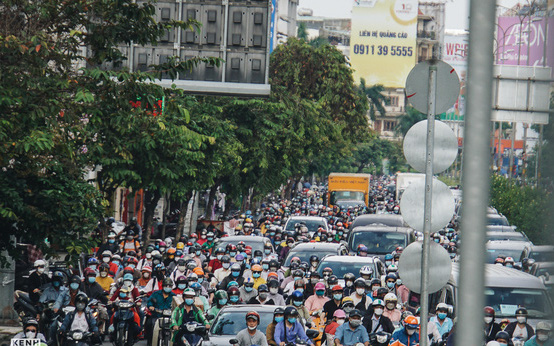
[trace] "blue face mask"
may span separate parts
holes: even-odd
[[[294,281],[297,281],[301,279],[301,277],[294,277]]]
[[[277,316],[279,317],[275,317],[275,321],[278,323],[283,321],[284,319],[284,317],[282,316]]]
[[[297,288],[296,290],[302,293],[304,293],[304,289],[302,288]]]
[[[288,322],[292,324],[295,324],[297,320],[296,318],[288,318]]]
[[[114,260],[111,262],[117,265],[119,265],[119,261],[115,260]]]
[[[263,270],[268,270],[269,269],[269,265],[265,264],[262,265]]]
[[[228,254],[232,257],[235,257],[236,256],[236,252],[231,252]]]
[[[163,291],[166,293],[170,293],[172,290],[172,288],[170,287],[163,287]]]
[[[258,278],[262,275],[259,273],[254,273],[252,274],[254,278]]]
[[[107,241],[111,244],[115,243],[115,239],[110,239]]]
[[[208,237],[207,240],[209,241],[213,241],[213,238],[212,237]]]
[[[322,296],[326,293],[325,292],[324,290],[317,290],[316,293],[316,295],[321,297]]]
[[[293,301],[293,304],[298,307],[302,305],[302,301]]]
[[[120,292],[119,295],[120,298],[126,298],[127,296],[127,294],[122,292]]]
[[[79,288],[79,284],[77,283],[72,283],[71,282],[70,287],[72,290],[77,290]]]
[[[236,271],[232,271],[232,273],[231,273],[233,277],[238,277],[240,273],[241,272]]]
[[[341,300],[342,298],[342,294],[334,294],[333,297],[335,300]]]
[[[227,303],[227,299],[220,299],[219,301],[219,305],[225,305]]]
[[[181,290],[184,290],[186,288],[186,284],[178,284],[178,288]]]
[[[202,278],[198,278],[198,281],[196,282],[201,283],[205,280]]]
[[[261,262],[262,258],[263,257],[256,256],[255,258],[256,260]]]
[[[245,286],[244,288],[246,292],[251,292],[253,291],[253,287]]]
[[[395,283],[393,282],[387,282],[387,287],[389,288],[393,288],[395,285]]]
[[[264,253],[267,255],[269,255],[271,253],[271,249],[264,249]]]
[[[231,302],[235,302],[234,303],[239,301],[239,297],[237,296],[231,296],[230,299]]]
[[[443,320],[447,317],[447,313],[438,313],[438,318],[442,320]]]
[[[250,269],[251,267],[251,265],[250,264],[246,264],[245,267],[246,269]]]
[[[56,280],[57,281],[53,281],[52,284],[54,287],[59,287],[60,286],[60,282]]]
[[[185,299],[185,304],[190,306],[191,305],[194,303],[194,299],[190,298],[186,298],[188,299]]]
[[[197,256],[200,256],[201,252],[202,251],[197,251],[195,252]]]
[[[88,277],[88,282],[92,284],[93,283],[94,283],[96,278],[91,276],[92,277]]]

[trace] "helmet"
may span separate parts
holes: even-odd
[[[442,303],[437,304],[436,309],[436,311],[443,310],[449,311],[448,310],[449,306],[447,304],[440,302]]]
[[[385,305],[384,301],[380,299],[376,299],[372,302],[372,306],[382,306],[384,307]]]
[[[38,321],[32,318],[31,318],[24,321],[24,329],[29,326],[35,326],[35,327],[37,330],[38,331],[39,326]]]
[[[99,267],[99,271],[102,272],[104,271],[109,272],[109,265],[106,263],[101,263]]]
[[[536,328],[536,332],[540,331],[544,331],[548,333],[552,330],[552,325],[551,327],[550,323],[544,321],[540,321],[539,323],[538,321]]]
[[[391,254],[386,254],[384,258],[385,261],[389,260],[392,261],[393,259],[393,255]]]
[[[229,263],[231,259],[230,260],[230,256],[226,255],[224,255],[223,257],[222,255],[221,261],[224,263]]]
[[[221,247],[217,247],[219,248],[216,248],[215,252],[216,254],[220,253],[224,254],[225,252],[225,248]]]
[[[296,308],[291,306],[287,306],[289,307],[286,307],[284,313],[285,317],[292,316],[298,316],[299,314]]]
[[[505,340],[509,342],[511,339],[510,334],[505,331],[500,331],[496,334],[495,339],[496,340],[501,339]]]
[[[214,294],[214,298],[218,300],[221,299],[228,299],[228,296],[226,291],[222,290],[217,290]]]
[[[260,273],[263,269],[262,266],[258,264],[256,264],[252,266],[251,270],[257,272],[259,271]]]
[[[238,287],[236,286],[231,286],[227,291],[228,295],[231,296],[236,295],[240,295],[240,292]]]
[[[255,319],[259,324],[260,320],[260,317],[258,313],[254,311],[250,311],[246,314],[245,318],[248,322],[249,319]]]
[[[259,291],[257,292],[269,292],[268,286],[266,284],[263,284],[259,285],[257,290]]]
[[[397,279],[397,275],[393,272],[389,273],[388,273],[385,278],[385,281],[390,280],[396,281]]]
[[[332,287],[332,291],[343,291],[343,290],[342,286],[341,286],[337,284],[338,285],[336,285]]]
[[[43,260],[36,260],[34,263],[34,267],[36,267],[45,266],[46,264],[47,263]]]
[[[231,264],[230,270],[231,268],[231,271],[240,271],[241,269],[241,268],[240,264],[236,263],[235,262],[232,266]]]
[[[490,316],[494,318],[495,316],[495,312],[494,308],[490,307],[491,306],[487,306],[484,308],[484,312],[485,316]]]
[[[357,253],[359,254],[361,252],[366,252],[366,253],[368,252],[368,248],[364,244],[360,244],[359,246],[358,244]]]
[[[367,266],[363,266],[360,270],[360,275],[372,275],[373,271],[373,269],[371,267]]]
[[[303,300],[303,293],[297,290],[296,290],[294,291],[293,291],[291,295],[292,299],[293,300],[297,300],[295,301],[302,300]]]
[[[515,312],[515,314],[516,316],[521,315],[528,315],[528,312],[526,308],[522,307],[518,308]]]
[[[138,260],[134,257],[129,257],[127,260],[127,264],[133,264],[137,265],[138,264]]]
[[[404,320],[404,326],[408,329],[416,329],[419,327],[419,323],[417,318],[414,316],[407,316]]]
[[[387,293],[384,298],[385,303],[393,302],[395,303],[397,302],[397,298],[395,294],[393,293]]]
[[[64,280],[64,275],[60,272],[54,272],[52,276],[52,281],[59,281],[63,282]]]
[[[100,262],[94,257],[92,257],[88,259],[87,263],[88,265],[92,265],[96,264],[96,265]]]
[[[183,250],[184,248],[184,243],[182,242],[178,242],[176,245],[176,250]]]
[[[174,255],[176,252],[176,248],[170,247],[172,248],[167,249],[166,253],[169,255]]]
[[[344,273],[343,279],[346,281],[353,281],[357,278],[356,277],[353,273],[346,273],[345,275]]]
[[[285,310],[283,308],[279,307],[277,307],[274,311],[274,315],[280,314],[284,314],[285,312]]]
[[[195,289],[190,288],[186,288],[183,292],[183,296],[194,297],[196,296],[196,294],[194,290]]]
[[[335,285],[338,284],[338,279],[335,275],[331,275],[328,279],[328,282],[329,286]]]
[[[387,271],[388,273],[391,272],[397,272],[398,270],[398,266],[394,264],[392,264],[387,267]]]
[[[73,275],[70,279],[69,283],[79,283],[80,285],[81,281],[81,280],[79,276],[77,275]]]
[[[173,286],[173,282],[171,278],[164,278],[162,284],[162,286]]]
[[[75,298],[75,304],[80,303],[84,303],[86,305],[88,303],[88,299],[87,295],[83,293],[79,293]]]
[[[341,309],[338,309],[334,312],[333,317],[340,318],[346,318],[346,316],[345,312]]]
[[[270,288],[274,288],[279,287],[279,281],[277,280],[269,280],[271,281],[267,282],[267,286]]]
[[[203,289],[202,288],[201,284],[197,282],[193,282],[190,286],[190,288],[194,289],[195,291],[199,290]]]
[[[359,288],[357,287],[361,287],[365,288],[366,287],[366,283],[364,279],[360,278],[359,278],[354,281],[354,287]]]
[[[314,289],[315,290],[325,290],[325,284],[321,282],[319,282],[315,284]]]
[[[362,317],[362,313],[357,309],[353,309],[355,310],[350,311],[349,316],[350,318],[354,316]]]
[[[90,268],[85,268],[84,271],[84,275],[85,277],[90,276],[96,276],[96,274],[94,270]]]
[[[309,259],[309,263],[311,264],[313,262],[319,262],[319,257],[316,255],[311,255]]]

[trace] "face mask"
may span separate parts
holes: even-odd
[[[201,252],[202,251],[197,251],[195,252],[196,256],[200,256]]]
[[[127,296],[127,294],[125,293],[120,292],[119,295],[120,298],[126,298]]]
[[[364,295],[365,293],[365,289],[363,288],[357,288],[356,291],[357,294],[360,295]]]
[[[104,263],[109,263],[110,262],[110,258],[108,257],[103,257],[102,260]]]
[[[163,287],[163,291],[166,293],[170,293],[172,290],[172,288],[170,287]]]
[[[397,279],[396,281],[396,285],[400,286],[401,284],[402,286],[402,282],[401,279]]]
[[[296,290],[302,293],[304,293],[304,289],[302,288],[296,288]]]
[[[71,282],[70,287],[72,290],[77,290],[79,288],[79,284],[77,283],[72,283]]]
[[[92,269],[95,270],[97,266],[95,265],[91,265],[88,267]]]
[[[323,290],[317,290],[316,293],[317,296],[321,296],[320,297],[324,295],[325,291]]]
[[[433,240],[437,243],[439,243],[440,240],[439,239],[435,239]]]
[[[213,241],[213,237],[208,237],[207,240],[209,241]]]
[[[205,278],[198,278],[198,282],[197,280],[198,283],[203,283],[204,279]]]
[[[58,281],[53,281],[52,284],[54,287],[59,287],[60,286],[60,282]]]
[[[341,300],[342,298],[342,294],[334,294],[333,297],[335,300]]]
[[[228,269],[230,267],[230,263],[222,263],[222,267],[225,269]]]
[[[206,239],[206,235],[201,235],[201,239]]]
[[[524,316],[517,316],[516,318],[517,322],[522,324],[525,323],[526,323],[527,318]]]
[[[361,320],[353,319],[355,320],[350,320],[349,322],[351,326],[355,328],[361,325],[362,321]]]
[[[235,257],[236,256],[236,252],[231,252],[228,254],[232,257]]]
[[[216,256],[217,260],[222,260],[220,259],[224,256],[220,255],[218,255]]]
[[[185,304],[190,306],[191,305],[194,303],[194,299],[192,298],[189,298],[185,299]]]
[[[180,265],[182,266],[178,266],[178,270],[182,272],[185,272],[186,270],[186,266]]]
[[[397,306],[393,303],[387,303],[386,305],[387,309],[392,310]]]
[[[262,275],[259,273],[253,273],[253,277],[256,278],[258,278]]]
[[[293,304],[298,307],[302,305],[302,301],[293,301]]]
[[[102,272],[101,271],[100,276],[103,278],[107,277],[108,273],[106,272]]]
[[[345,320],[343,319],[339,319],[336,321],[338,325],[340,325],[344,324]]]
[[[262,267],[263,270],[268,270],[269,268],[270,267],[266,264],[262,265]]]
[[[414,329],[406,329],[407,334],[410,335],[410,336],[414,334],[416,330]]]
[[[165,252],[166,248],[164,247],[160,247],[159,249],[160,253],[164,254],[163,253]]]
[[[232,271],[232,273],[231,273],[233,277],[238,277],[240,273],[241,272],[236,271]]]
[[[111,244],[115,243],[115,240],[114,239],[110,239],[107,241]]]
[[[297,320],[296,318],[288,318],[288,322],[292,324],[295,324]]]
[[[263,300],[267,299],[268,295],[268,293],[266,292],[262,292],[264,293],[259,293],[259,297],[262,301]]]
[[[227,299],[220,299],[219,301],[219,305],[225,305],[227,303]]]
[[[253,287],[245,286],[244,288],[246,292],[251,292],[253,291]]]
[[[152,258],[152,254],[150,253],[146,253],[145,255],[146,259],[148,259]]]
[[[25,337],[28,339],[34,339],[36,336],[36,332],[31,331],[27,331],[26,333],[25,331]]]
[[[352,287],[353,286],[353,282],[351,281],[346,281],[346,283],[345,283],[347,287]]]
[[[505,343],[499,343],[499,346],[509,346]]]
[[[76,304],[76,306],[77,310],[81,311],[85,309],[85,304],[83,303],[80,303]]]
[[[294,281],[297,281],[301,279],[301,277],[294,277]]]
[[[258,326],[247,326],[249,330],[255,330],[257,327]]]
[[[147,279],[150,277],[150,273],[146,272],[144,274],[143,272],[143,276],[146,280]]]
[[[93,283],[97,280],[96,279],[95,277],[88,277],[88,282],[92,284]]]
[[[447,313],[438,313],[438,315],[437,315],[439,319],[443,320],[447,317]]]
[[[186,284],[178,284],[178,288],[181,290],[184,290],[186,288]]]
[[[511,268],[514,266],[510,264],[507,264],[506,267]]]
[[[282,316],[277,316],[279,317],[275,317],[275,322],[276,322],[278,323],[283,321],[284,319],[284,317]]]
[[[235,303],[239,301],[239,297],[237,296],[232,296],[229,298],[231,302]]]
[[[491,317],[484,317],[484,320],[486,324],[490,324],[493,320],[493,318]]]
[[[246,264],[245,267],[246,269],[250,269],[251,267],[251,265],[250,264]]]
[[[378,290],[379,287],[380,289],[380,286],[373,286],[372,288],[372,292],[374,292]]]
[[[45,268],[38,268],[37,270],[38,274],[43,274],[45,270]]]
[[[278,292],[278,288],[270,288],[269,290],[271,294],[277,294]]]
[[[387,282],[387,287],[389,288],[393,288],[395,284],[394,282]]]
[[[135,264],[129,264],[128,266],[133,269],[135,269],[136,265],[135,267]]]
[[[537,333],[537,339],[542,342],[544,342],[548,340],[549,339],[549,335],[547,334],[541,333]]]
[[[383,309],[381,308],[376,308],[375,310],[374,308],[374,313],[377,317],[378,316],[382,315],[383,311]]]
[[[119,261],[115,260],[111,262],[115,264],[118,265],[119,265]]]

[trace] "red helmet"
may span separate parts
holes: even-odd
[[[256,320],[258,323],[259,325],[260,317],[258,313],[254,311],[251,311],[246,314],[245,318],[247,321],[251,318]]]
[[[485,316],[490,316],[494,318],[495,316],[495,312],[494,308],[490,307],[491,306],[486,306],[484,309]]]
[[[198,238],[198,235],[196,233],[192,233],[189,238]]]

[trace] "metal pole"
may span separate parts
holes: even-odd
[[[470,24],[469,57],[467,87],[467,105],[463,163],[463,176],[462,180],[464,208],[461,225],[461,248],[460,287],[458,297],[458,320],[456,334],[456,345],[481,345],[484,341],[483,332],[477,332],[483,329],[484,283],[486,209],[489,203],[490,173],[488,163],[488,151],[492,105],[493,75],[493,37],[495,18],[495,1],[470,0]]]
[[[491,161],[491,170],[494,170],[494,162],[495,164],[494,156],[495,146],[496,134],[495,130],[496,126],[496,122],[493,121],[492,124],[492,134],[490,150],[491,156],[490,163]]]
[[[514,122],[512,122],[511,143],[511,147],[509,157],[509,161],[508,176],[510,180],[512,177],[512,169],[514,162],[514,148],[515,140],[516,128],[517,124]]]
[[[503,122],[499,122],[498,143],[498,151],[497,149],[498,155],[497,166],[499,171],[501,170],[502,166],[503,153],[501,151],[502,148],[501,145],[502,136]]]
[[[523,126],[524,126],[523,145],[522,164],[522,178],[525,185],[526,177],[526,173],[527,153],[527,133],[529,125],[530,124],[524,123]]]
[[[539,133],[539,138],[538,155],[536,158],[536,174],[535,172],[536,178],[536,185],[539,186],[541,176],[540,171],[541,167],[540,162],[542,154],[543,134],[543,127],[544,127],[541,123]]]
[[[432,204],[433,163],[434,147],[434,127],[436,108],[436,92],[437,70],[436,59],[431,59],[429,70],[429,92],[428,101],[426,155],[425,187],[424,214],[424,235],[422,257],[421,296],[420,312],[421,320],[420,346],[428,346],[427,330],[428,312],[428,301],[429,291],[428,287],[429,277],[429,262]]]

